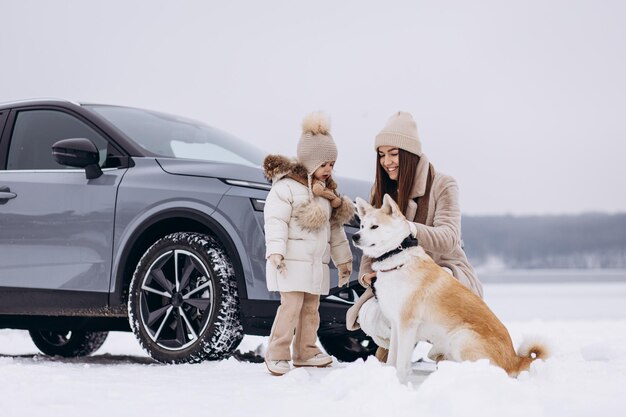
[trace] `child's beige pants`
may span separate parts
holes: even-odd
[[[281,304],[278,309],[271,331],[269,342],[265,357],[269,360],[292,360],[290,349],[293,340],[293,360],[303,361],[311,358],[322,351],[316,345],[318,328],[320,321],[318,308],[320,303],[318,294],[312,294],[304,292],[281,292]]]

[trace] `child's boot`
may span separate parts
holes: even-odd
[[[304,360],[296,360],[294,359],[293,363],[295,367],[324,367],[329,366],[332,362],[332,357],[324,353],[320,352],[311,358]]]
[[[280,376],[290,371],[290,366],[288,361],[284,360],[271,360],[265,359],[265,363],[268,370],[272,375]]]

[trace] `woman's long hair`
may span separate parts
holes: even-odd
[[[391,180],[381,164],[377,150],[376,155],[376,178],[374,186],[374,191],[371,203],[374,207],[379,208],[382,206],[383,198],[384,194],[389,194],[398,205],[402,212],[405,213],[410,199],[409,194],[413,187],[415,175],[420,158],[416,155],[399,148],[399,168],[397,181]]]

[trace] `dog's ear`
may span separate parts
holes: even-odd
[[[395,201],[387,194],[385,194],[383,198],[383,204],[381,208],[385,214],[396,216],[400,216],[404,217],[404,215]]]
[[[356,197],[356,204],[357,212],[360,218],[361,218],[366,215],[369,211],[371,211],[373,207],[368,203],[360,197]]]

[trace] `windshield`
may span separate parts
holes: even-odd
[[[263,151],[248,143],[223,131],[195,121],[167,114],[142,109],[104,105],[84,105],[106,119],[137,144],[150,152],[159,156],[213,161],[257,166],[261,166],[264,156]]]

